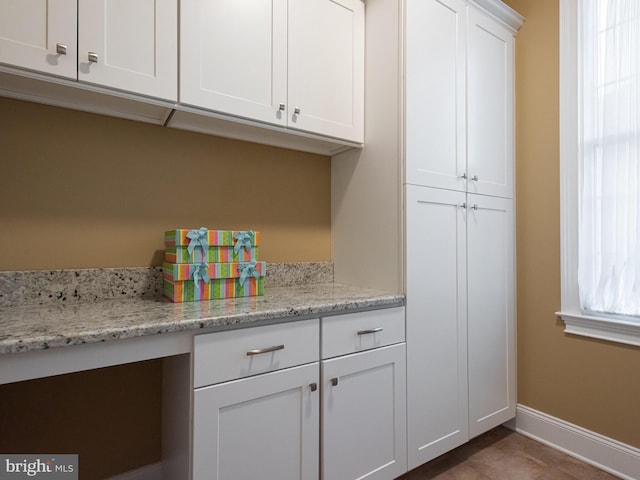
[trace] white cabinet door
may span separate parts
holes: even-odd
[[[177,0],[78,0],[78,78],[82,81],[173,101],[177,100]]]
[[[379,480],[391,480],[406,472],[406,435],[405,344],[399,344],[322,361],[323,415],[322,456],[322,479],[327,480],[354,480],[358,479]]]
[[[514,417],[516,394],[515,363],[514,263],[513,200],[476,195],[468,195],[468,204],[473,207],[468,212],[467,230],[468,240],[468,301],[469,401],[470,436],[474,437]]]
[[[193,471],[192,480],[242,480],[257,479],[300,480],[317,480],[319,473],[319,398],[320,392],[318,387],[319,367],[318,363],[311,364],[197,389],[194,395],[193,430]]]
[[[0,63],[75,79],[77,70],[76,62],[77,54],[77,7],[76,0],[0,0]]]
[[[513,197],[514,131],[514,37],[508,30],[473,8],[469,8],[468,15],[467,106],[468,129],[467,146],[467,161],[469,181],[468,192],[511,198]]]
[[[364,3],[360,0],[295,0],[289,2],[288,29],[288,121],[289,127],[363,143],[364,132],[363,117],[364,93]]]
[[[407,4],[406,27],[406,183],[464,191],[466,182],[462,176],[466,173],[465,76],[466,48],[466,3],[462,0],[409,0]]]
[[[181,0],[180,102],[187,104],[271,123],[285,125],[287,118],[286,106],[287,102],[287,0]],[[286,109],[280,111],[280,103]]]
[[[466,307],[466,239],[464,193],[425,187],[407,186],[406,261],[407,285],[406,290],[407,340],[408,444],[409,470],[416,467],[467,441],[468,435]]]

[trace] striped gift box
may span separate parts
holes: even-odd
[[[235,254],[233,246],[217,246],[209,247],[203,260],[202,256],[201,249],[197,248],[193,251],[193,255],[189,254],[187,246],[166,246],[164,259],[167,262],[179,264],[186,264],[203,261],[207,263],[247,262],[258,258],[258,247],[253,247],[250,249],[241,249]]]
[[[187,302],[264,295],[264,277],[266,270],[266,262],[244,263],[240,262],[222,263],[214,263],[207,265],[206,269],[210,279],[208,283],[203,280],[195,281],[192,276],[199,264],[177,264],[165,262],[163,268],[164,295],[174,302]],[[242,272],[248,265],[253,266],[258,276],[249,275],[242,281],[241,276]]]
[[[207,239],[209,246],[233,246],[235,243],[235,233],[245,233],[249,231],[231,230],[207,230]],[[175,230],[166,231],[164,236],[165,246],[174,245],[182,245],[186,246],[191,242],[187,235],[193,229],[177,229]],[[260,231],[254,231],[254,245],[259,247],[260,241]]]
[[[164,240],[165,246],[165,261],[173,263],[197,263],[201,262],[214,263],[246,262],[258,259],[258,253],[260,242],[260,232],[254,231],[224,230],[208,230],[203,228],[194,230],[186,229],[178,229],[165,232]],[[193,240],[188,236],[189,232],[198,232],[202,231],[208,245],[205,253],[200,246],[196,246],[190,254],[189,245]],[[251,240],[242,246],[239,250],[235,248],[237,242],[236,235],[246,234]]]

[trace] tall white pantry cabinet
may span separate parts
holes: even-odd
[[[347,152],[332,158],[332,246],[336,281],[406,292],[408,469],[412,469],[515,416],[516,381],[515,377],[514,118],[514,38],[524,19],[500,0],[367,0],[366,49],[365,149]]]

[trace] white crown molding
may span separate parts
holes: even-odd
[[[528,407],[519,404],[516,411],[515,428],[517,432],[612,474],[626,480],[638,480],[637,474],[640,470],[640,449],[631,446]],[[507,426],[512,427],[513,423]]]
[[[470,3],[475,5],[484,10],[500,21],[508,26],[515,34],[522,26],[524,22],[524,17],[500,0],[470,0]]]

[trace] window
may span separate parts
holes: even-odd
[[[560,121],[561,157],[562,311],[558,313],[565,319],[566,332],[640,345],[640,177],[640,3],[636,0],[560,0]]]

